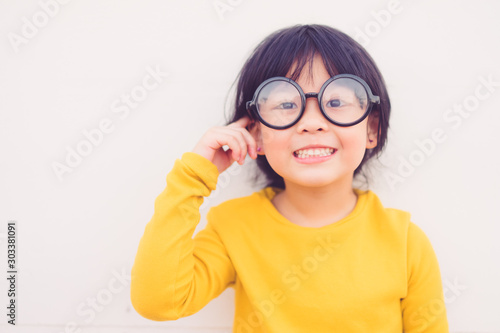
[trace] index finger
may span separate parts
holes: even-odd
[[[244,128],[248,126],[249,124],[253,122],[253,120],[249,117],[246,115],[241,118],[230,124],[227,126],[235,127]]]

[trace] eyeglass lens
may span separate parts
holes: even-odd
[[[368,105],[367,93],[364,87],[360,83],[353,79],[349,78],[340,78],[330,82],[324,90],[319,102],[323,111],[326,116],[335,122],[343,124],[354,122],[361,118],[366,112]],[[292,123],[300,117],[302,108],[303,108],[301,94],[297,88],[292,84],[285,81],[279,80],[268,83],[259,93],[257,100],[257,109],[263,120],[272,125],[277,126],[285,126]]]

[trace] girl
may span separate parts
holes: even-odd
[[[234,115],[228,126],[209,129],[191,152],[184,153],[168,175],[166,189],[156,198],[154,214],[142,237],[132,271],[131,300],[137,312],[151,320],[173,320],[194,314],[229,287],[235,288],[235,312],[233,332],[449,332],[438,263],[428,238],[410,219],[410,213],[384,207],[372,191],[353,188],[353,180],[368,160],[379,153],[386,143],[390,104],[384,81],[372,59],[358,43],[340,31],[322,25],[303,25],[280,30],[267,37],[253,52],[239,75]],[[268,180],[265,187],[249,196],[228,201],[208,211],[206,228],[191,238],[200,219],[199,206],[216,186],[218,175],[235,162],[243,164],[248,153]]]

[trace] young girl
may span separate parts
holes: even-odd
[[[184,154],[168,175],[166,189],[156,198],[154,214],[142,237],[132,271],[131,300],[137,312],[152,320],[173,320],[194,314],[229,287],[235,288],[235,312],[233,332],[268,332],[272,333],[317,332],[449,332],[438,263],[428,238],[410,219],[410,213],[384,207],[372,191],[353,188],[353,179],[368,160],[379,153],[386,143],[390,104],[384,81],[372,59],[361,46],[347,35],[327,26],[303,25],[280,30],[267,37],[253,52],[239,75],[234,114],[229,125],[208,130],[192,151]],[[243,164],[247,154],[254,160],[267,179],[267,186],[252,195],[228,201],[208,211],[206,228],[191,238],[200,219],[199,206],[216,186],[218,175],[235,162]]]

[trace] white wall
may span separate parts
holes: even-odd
[[[298,23],[322,23],[341,29],[365,44],[384,74],[393,103],[389,146],[382,161],[374,171],[373,189],[386,205],[408,210],[430,238],[440,260],[451,332],[500,332],[499,199],[500,178],[498,157],[500,110],[500,19],[500,2],[493,0],[464,1],[440,0],[321,1],[207,0],[161,1],[12,1],[0,0],[0,260],[4,276],[6,269],[7,221],[18,221],[18,332],[57,332],[72,332],[71,324],[85,332],[230,332],[234,311],[232,290],[228,290],[195,315],[173,322],[153,322],[140,317],[130,305],[128,279],[139,240],[152,214],[154,199],[165,186],[165,177],[175,159],[190,150],[208,127],[223,124],[226,94],[246,58],[260,40],[276,29]],[[64,164],[68,149],[75,149],[85,141],[82,131],[97,128],[103,121],[113,128],[81,162],[59,180],[52,166],[55,161]],[[119,98],[140,86],[149,69],[169,73],[129,114],[112,110],[124,105]],[[202,211],[228,198],[248,194],[253,190],[244,177],[245,168],[225,175],[224,182]],[[446,138],[425,155],[414,141],[428,140],[437,129]],[[110,293],[108,284],[124,273],[122,292]],[[0,304],[7,304],[7,281],[0,279]],[[471,109],[465,117],[452,112],[455,106]],[[10,329],[2,306],[0,330]],[[481,81],[489,78],[496,83],[488,92]],[[89,303],[96,298],[110,303],[92,308]],[[225,4],[230,10],[218,12],[215,4]],[[475,98],[476,90],[489,96]],[[387,180],[395,176],[400,177],[395,184]],[[390,18],[380,13],[392,9]],[[411,160],[417,166],[403,166]]]

